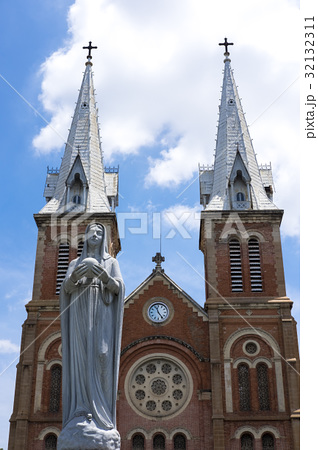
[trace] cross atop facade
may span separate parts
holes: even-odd
[[[92,58],[91,51],[93,49],[97,49],[97,46],[93,46],[91,45],[92,43],[93,42],[89,41],[89,45],[88,46],[84,46],[83,49],[88,49],[89,52],[88,53],[87,59],[91,59]]]
[[[153,258],[152,256],[152,261],[156,263],[155,271],[163,271],[163,269],[161,267],[161,263],[165,261],[165,257],[162,256],[160,252],[157,252],[155,256]]]
[[[225,54],[229,54],[228,50],[228,46],[230,45],[234,45],[233,43],[229,43],[227,42],[227,38],[225,37],[224,43],[219,43],[219,45],[221,45],[225,46]]]

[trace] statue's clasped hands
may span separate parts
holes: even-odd
[[[88,265],[84,262],[83,262],[76,267],[72,273],[70,277],[72,282],[76,283],[81,279],[86,276],[87,276],[88,273],[99,279],[104,283],[108,283],[110,277],[109,276],[105,268],[104,268],[98,263],[92,265],[92,266],[88,267]]]

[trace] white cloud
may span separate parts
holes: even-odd
[[[0,339],[0,353],[15,353],[19,352],[20,349],[19,346],[13,343],[9,340],[5,339]]]
[[[190,181],[197,169],[198,162],[211,164],[216,128],[220,86],[222,82],[222,51],[217,44],[226,36],[236,45],[231,50],[232,65],[249,124],[262,115],[251,127],[251,133],[260,162],[272,161],[278,198],[286,208],[286,233],[297,234],[298,205],[288,197],[290,190],[289,178],[292,173],[296,192],[298,190],[297,129],[298,125],[297,106],[297,87],[293,86],[281,95],[298,75],[298,37],[294,30],[298,27],[299,14],[296,6],[287,0],[260,2],[245,0],[239,3],[233,0],[216,4],[208,0],[139,0],[132,2],[128,0],[96,0],[93,5],[89,0],[76,0],[70,9],[68,18],[69,38],[63,47],[50,56],[42,65],[42,91],[40,99],[46,112],[51,116],[50,124],[43,128],[33,142],[38,154],[60,149],[66,139],[85,57],[81,47],[87,44],[88,37],[99,47],[93,58],[103,146],[107,164],[119,153],[127,155],[143,151],[148,159],[149,169],[145,176],[145,185],[174,186]],[[283,34],[286,43],[280,45]],[[261,114],[270,106],[266,114]]]
[[[198,204],[193,207],[188,206],[180,204],[176,204],[164,210],[162,214],[163,223],[166,229],[165,232],[165,239],[171,239],[178,235],[186,239],[190,239],[193,231],[197,232],[200,227],[200,213],[201,209]]]

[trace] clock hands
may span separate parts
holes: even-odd
[[[165,303],[157,302],[149,306],[148,313],[149,318],[155,322],[160,323],[165,321],[169,315],[169,310]]]
[[[159,311],[159,309],[160,305],[155,305],[158,315],[159,313],[160,318],[164,319],[163,318],[163,317]]]

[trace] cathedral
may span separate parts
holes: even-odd
[[[202,206],[199,243],[204,259],[206,297],[203,307],[173,281],[173,273],[166,274],[163,266],[164,258],[159,252],[154,257],[149,276],[125,298],[117,403],[117,428],[121,434],[121,450],[183,449],[192,450],[296,450],[300,448],[299,431],[299,359],[296,323],[291,313],[293,302],[286,295],[280,233],[283,211],[274,204],[272,169],[270,165],[258,165],[231,67],[229,44],[225,38],[224,69],[214,164],[199,167],[200,201]],[[93,82],[91,43],[85,69],[60,169],[48,170],[44,193],[46,204],[34,217],[38,228],[38,234],[32,300],[26,305],[27,317],[22,327],[21,352],[17,368],[14,404],[10,421],[9,450],[34,450],[55,449],[62,426],[62,353],[59,302],[60,288],[70,262],[82,253],[85,229],[89,223],[100,222],[107,230],[109,254],[115,258],[121,248],[116,215],[118,203],[118,169],[104,167],[103,163]]]

